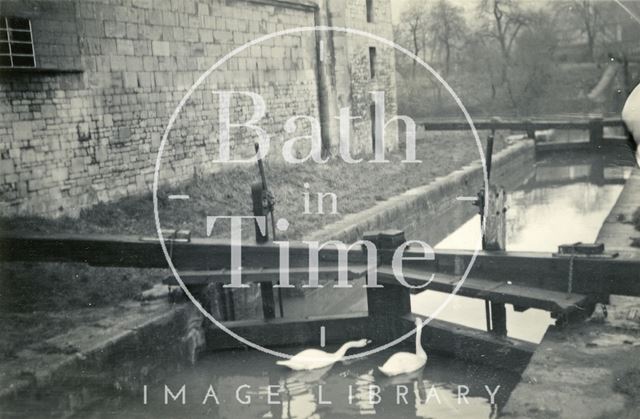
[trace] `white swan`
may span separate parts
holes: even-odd
[[[339,361],[343,358],[348,350],[352,348],[361,348],[372,342],[366,339],[362,339],[357,341],[350,341],[343,344],[336,352],[331,353],[316,349],[310,349],[304,350],[287,360],[281,360],[276,362],[278,365],[285,366],[293,370],[299,371],[302,370],[312,370],[330,366]]]
[[[415,322],[416,326],[416,353],[400,352],[394,354],[378,369],[385,375],[390,377],[402,374],[406,374],[415,372],[421,369],[427,363],[427,355],[423,349],[421,344],[422,322],[421,318],[417,318]]]

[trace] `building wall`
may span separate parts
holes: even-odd
[[[318,16],[318,5],[306,0],[156,0],[8,1],[0,2],[0,15],[31,18],[37,64],[37,70],[1,70],[0,75],[0,208],[2,214],[35,213],[50,216],[76,213],[85,206],[150,191],[158,146],[170,116],[190,85],[210,66],[234,48],[268,33],[300,26],[314,26]],[[222,165],[211,162],[217,154],[219,96],[212,91],[230,89],[258,92],[265,100],[268,111],[259,124],[272,138],[270,158],[279,158],[279,141],[308,133],[308,125],[299,122],[296,134],[284,134],[283,125],[292,115],[309,115],[320,119],[316,33],[308,32],[279,37],[244,50],[217,69],[190,98],[177,119],[163,154],[161,183],[180,183],[196,175],[221,170]],[[344,84],[341,92],[357,113],[368,107],[370,102],[362,92],[365,86],[356,83],[364,64],[349,65],[351,59],[338,58],[331,74],[340,66],[347,68],[352,88]],[[231,136],[233,158],[246,158],[252,154],[255,135],[247,130],[235,129]],[[364,0],[337,2],[336,9],[351,25],[366,17]],[[231,121],[243,121],[251,117],[254,108],[246,96],[232,102]],[[387,84],[389,111],[395,109],[395,80],[383,74],[393,63],[382,64],[380,83]],[[364,120],[354,128],[357,149],[367,142],[366,127],[372,125],[363,111]],[[364,48],[344,44],[341,51],[360,57]],[[328,88],[338,91],[333,77]],[[385,32],[391,38],[390,19]]]
[[[372,91],[385,91],[385,105],[386,121],[396,115],[397,111],[395,69],[395,50],[373,39],[349,33],[335,32],[333,35],[336,60],[335,77],[338,107],[350,106],[352,115],[362,115],[367,117],[353,121],[352,136],[358,139],[356,151],[369,152],[373,150],[372,143],[373,137],[371,119]],[[346,2],[339,0],[330,0],[331,26],[350,28],[369,33],[393,41],[393,31],[391,11],[391,3],[387,1],[373,1],[372,22],[367,21],[366,0],[353,0]],[[391,124],[386,131],[385,145],[387,149],[393,149],[397,144],[397,124]],[[372,47],[376,49],[375,76],[371,78],[369,52]],[[342,8],[336,5],[342,3]]]

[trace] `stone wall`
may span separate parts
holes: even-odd
[[[404,231],[408,240],[423,240],[433,247],[478,212],[477,208],[469,202],[456,200],[460,196],[475,196],[484,184],[482,167],[479,161],[471,164],[444,177],[439,178],[427,185],[409,190],[360,213],[352,214],[333,224],[327,226],[307,239],[316,241],[339,240],[345,243],[352,243],[362,238],[365,232],[395,229]],[[535,164],[535,146],[531,140],[511,146],[494,155],[492,169],[492,182],[504,188],[508,191],[517,188],[533,175]]]
[[[371,119],[372,91],[381,91],[385,93],[385,119],[389,120],[397,114],[395,67],[395,50],[375,40],[350,33],[337,32],[333,34],[336,57],[335,75],[337,88],[337,101],[340,107],[350,106],[352,115],[364,115],[369,117],[353,121],[352,135],[360,140],[358,151],[369,152],[373,150],[373,137]],[[366,0],[354,0],[347,2],[340,0],[330,0],[330,10],[338,9],[333,5],[340,2],[344,7],[331,13],[331,26],[344,27],[370,33],[389,40],[394,40],[390,2],[382,1],[373,1],[372,19],[368,22],[367,15]],[[385,146],[389,149],[396,147],[398,124],[391,124],[386,131]],[[371,48],[375,49],[374,75],[371,74],[370,61]]]
[[[12,0],[0,2],[0,15],[31,18],[38,69],[2,69],[0,84],[0,215],[33,213],[51,216],[77,213],[82,207],[149,191],[161,136],[175,107],[195,80],[220,58],[237,47],[266,34],[300,26],[314,26],[320,10],[316,3],[306,0],[212,0],[200,3],[193,0],[131,0],[19,1]],[[168,139],[162,160],[161,183],[180,183],[197,174],[211,173],[222,168],[211,161],[217,154],[219,96],[213,90],[245,90],[258,93],[266,100],[267,112],[259,124],[271,136],[273,153],[268,158],[278,158],[280,147],[273,143],[309,133],[309,125],[299,121],[295,134],[284,134],[283,125],[292,115],[308,115],[320,119],[317,44],[317,33],[308,32],[282,36],[253,46],[233,57],[212,74],[186,103]],[[369,82],[361,83],[364,64],[349,57],[362,55],[366,50],[347,38],[334,52],[332,42],[328,42],[329,52],[333,57],[329,87],[342,104],[363,117],[353,129],[355,148],[362,150],[370,143],[369,97],[363,93]],[[388,0],[373,2],[383,5],[380,23],[366,23],[365,0],[335,1],[328,15],[344,16],[345,24],[354,24],[363,19],[369,30],[392,38]],[[378,54],[380,75],[376,83],[386,91],[388,113],[395,113],[395,84],[392,54]],[[249,158],[256,138],[252,132],[238,128],[231,133],[232,157]],[[231,121],[243,122],[253,115],[253,106],[246,96],[232,101]],[[349,75],[340,86],[335,85],[338,73]]]

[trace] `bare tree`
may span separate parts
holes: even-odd
[[[451,51],[455,44],[463,40],[466,34],[467,26],[461,9],[451,4],[446,0],[439,0],[431,10],[429,16],[429,37],[433,40],[435,49],[444,52],[445,60],[445,76],[449,75],[451,62]]]
[[[531,13],[529,23],[519,36],[513,51],[508,78],[506,85],[506,90],[514,110],[519,114],[530,114],[543,108],[554,73],[558,71],[553,59],[558,45],[558,36],[552,16],[543,11]]]
[[[426,1],[422,0],[412,0],[401,14],[401,21],[397,27],[397,33],[400,37],[400,41],[403,41],[409,45],[412,52],[417,56],[423,55],[426,48],[427,39],[428,21],[429,14]],[[415,77],[416,63],[413,59],[412,76]]]
[[[556,12],[568,18],[566,21],[571,26],[575,26],[580,33],[586,37],[589,57],[591,60],[595,60],[596,45],[601,37],[606,36],[607,32],[607,7],[613,7],[612,2],[588,0],[567,0],[555,4],[555,8]]]
[[[481,0],[479,8],[481,15],[490,16],[483,26],[481,33],[486,36],[494,39],[498,44],[503,60],[501,76],[502,82],[506,81],[508,68],[514,44],[521,30],[528,24],[530,19],[527,13],[516,0]]]

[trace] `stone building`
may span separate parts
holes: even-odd
[[[74,213],[92,204],[150,191],[159,144],[172,112],[190,86],[219,59],[236,48],[263,35],[291,28],[324,25],[349,27],[392,39],[390,0],[41,0],[27,1],[2,0],[0,10],[0,214],[39,214],[51,217]],[[246,49],[224,63],[197,89],[183,108],[170,134],[164,154],[161,182],[183,182],[195,175],[221,170],[212,161],[216,146],[218,98],[214,90],[256,91],[265,99],[267,110],[259,125],[272,135],[272,144],[284,141],[283,124],[293,115],[311,115],[322,122],[322,137],[336,147],[338,108],[350,107],[352,115],[362,117],[353,121],[351,133],[354,152],[372,152],[372,91],[384,91],[386,120],[396,113],[394,50],[370,38],[339,32],[308,31],[279,36]],[[255,137],[245,130],[237,129],[231,135],[234,152],[242,154],[252,149]],[[230,120],[247,121],[254,111],[246,96],[233,101]],[[385,145],[393,148],[398,141],[391,123]],[[301,121],[294,136],[308,135]]]

